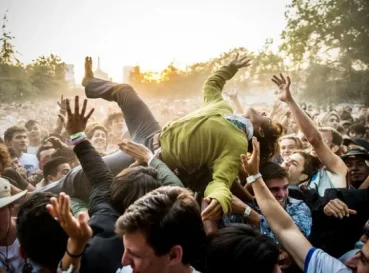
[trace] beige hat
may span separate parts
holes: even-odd
[[[0,177],[0,208],[6,207],[7,206],[17,201],[25,196],[27,192],[27,190],[23,191],[12,196],[11,193],[11,185],[9,181],[5,179]]]

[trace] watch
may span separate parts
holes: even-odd
[[[251,184],[255,182],[258,178],[262,177],[263,176],[259,173],[255,175],[252,175],[248,176],[246,180],[248,184]]]
[[[246,218],[250,216],[252,209],[248,206],[247,205],[243,214],[244,218]]]

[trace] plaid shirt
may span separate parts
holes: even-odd
[[[312,217],[311,212],[307,205],[301,200],[293,199],[295,198],[288,197],[285,208],[287,212],[291,217],[298,228],[304,235],[306,238],[310,235],[312,223]],[[262,215],[260,210],[256,203],[251,204],[247,204],[253,209],[260,214],[260,224],[259,229],[260,233],[265,235],[271,238],[278,244],[280,244],[268,224],[264,216]],[[229,214],[224,216],[220,225],[221,227],[227,224],[234,223],[243,223],[244,219],[242,215]]]

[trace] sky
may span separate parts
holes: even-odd
[[[8,20],[7,29],[16,38],[14,43],[16,48],[20,53],[19,59],[26,65],[41,55],[58,54],[66,64],[75,64],[75,78],[78,83],[83,75],[84,56],[92,56],[96,68],[98,56],[101,60],[101,68],[115,81],[122,81],[123,66],[140,65],[143,70],[161,70],[172,62],[181,67],[197,62],[205,61],[235,47],[244,47],[255,51],[260,50],[267,38],[273,38],[276,44],[280,43],[279,36],[286,24],[284,16],[285,6],[292,0],[103,0],[0,0],[0,16],[8,10]]]

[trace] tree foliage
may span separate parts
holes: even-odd
[[[52,54],[49,56],[42,56],[33,61],[33,63],[25,67],[16,57],[18,53],[15,49],[13,42],[15,38],[11,34],[6,28],[7,21],[7,13],[4,14],[2,28],[2,35],[0,39],[1,46],[0,53],[0,99],[3,101],[10,101],[34,98],[57,95],[67,90],[67,84],[65,78],[65,65],[61,59],[57,56]]]
[[[357,98],[368,103],[368,99],[369,57],[369,0],[363,0],[292,0],[286,11],[287,26],[281,35],[283,42],[281,48],[291,59],[294,64],[305,64],[309,66],[306,73],[306,97],[320,98],[322,93],[329,96],[329,100],[333,102],[341,100]]]

